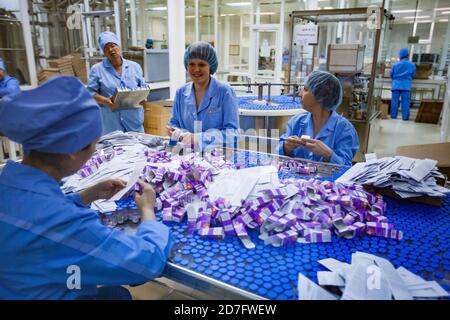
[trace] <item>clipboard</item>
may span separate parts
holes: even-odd
[[[150,91],[149,85],[144,87],[139,87],[135,89],[116,89],[114,94],[111,99],[116,107],[121,108],[141,108],[140,102],[147,99],[147,97]]]

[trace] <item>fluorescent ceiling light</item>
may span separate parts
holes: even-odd
[[[391,12],[394,13],[410,13],[421,12],[424,10],[418,9],[417,11],[414,9],[410,9],[406,10],[395,10]]]
[[[192,15],[191,16],[187,16],[184,18],[189,19],[194,18],[196,17]]]
[[[167,9],[167,7],[152,7],[154,8],[150,8],[147,10],[156,11],[166,11]]]
[[[277,13],[273,12],[261,12],[260,15],[274,15]]]
[[[447,15],[445,14],[450,14],[450,11],[445,11],[441,13],[444,14]]]
[[[450,10],[450,7],[447,7],[443,8],[435,8],[434,11],[445,11]]]
[[[251,2],[237,2],[233,3],[225,3],[225,5],[230,6],[236,6],[234,7],[243,6],[247,6],[251,5]]]
[[[450,20],[448,19],[439,19],[439,22],[447,22]]]
[[[404,17],[404,19],[419,19],[428,18],[428,19],[432,17],[430,16],[407,16],[409,17]]]

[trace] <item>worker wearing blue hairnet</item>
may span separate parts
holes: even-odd
[[[169,134],[172,135],[179,130],[184,131],[180,139],[186,144],[193,144],[203,148],[210,146],[235,144],[237,138],[239,126],[238,103],[234,90],[228,85],[217,80],[212,75],[218,70],[218,59],[214,49],[208,42],[195,42],[186,49],[184,56],[184,65],[192,81],[179,88],[176,93],[171,118],[169,122]]]
[[[410,97],[412,81],[416,73],[416,67],[413,63],[408,60],[409,54],[409,50],[406,48],[402,48],[399,53],[400,61],[393,65],[390,74],[392,81],[392,90],[391,109],[390,113],[392,119],[396,119],[397,117],[399,102],[401,96],[401,100],[402,118],[404,120],[409,120],[410,104]]]
[[[103,61],[94,65],[91,70],[89,75],[88,90],[92,93],[95,100],[100,104],[104,127],[103,134],[106,134],[116,130],[125,131],[144,132],[143,126],[144,120],[144,111],[142,106],[127,108],[115,105],[111,99],[117,88],[124,88],[133,89],[145,85],[142,68],[135,62],[123,58],[118,37],[112,32],[106,31],[99,34],[98,41],[99,46],[103,51],[106,57]]]
[[[343,95],[342,87],[339,80],[333,75],[327,72],[321,71],[315,71],[310,74],[304,87],[300,93],[302,100],[303,107],[307,112],[295,116],[289,121],[285,134],[281,137],[277,150],[280,155],[333,163],[341,165],[351,166],[353,157],[354,157],[359,147],[358,137],[354,127],[349,121],[336,113],[335,109],[342,103]]]
[[[21,90],[19,81],[15,78],[10,76],[6,73],[6,69],[5,64],[2,58],[0,58],[0,99],[9,94],[19,93]]]
[[[0,131],[12,140],[23,145],[25,155],[21,163],[9,160],[0,175],[0,299],[58,299],[131,298],[129,293],[121,284],[140,284],[161,275],[172,245],[172,240],[168,228],[155,220],[153,209],[156,195],[150,185],[141,182],[142,194],[135,194],[135,201],[142,215],[136,234],[128,234],[101,224],[98,214],[88,206],[97,199],[108,199],[127,184],[122,180],[112,179],[101,182],[78,193],[64,195],[60,188],[61,179],[77,172],[82,165],[91,158],[97,141],[102,132],[102,123],[100,109],[82,83],[74,77],[60,76],[49,80],[37,88],[0,99]]]

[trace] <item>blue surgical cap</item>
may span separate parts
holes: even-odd
[[[120,46],[119,39],[115,33],[109,31],[105,31],[100,34],[98,38],[98,44],[100,48],[104,51],[104,47],[109,43],[113,43],[119,46]]]
[[[400,59],[407,58],[409,57],[409,52],[408,48],[404,48],[400,49],[399,55]]]
[[[2,58],[0,58],[0,69],[5,70],[6,70],[5,67],[5,66],[4,62]]]
[[[0,100],[0,131],[13,141],[22,144],[26,154],[33,150],[44,152],[62,154],[69,154],[79,151],[101,136],[102,130],[102,124],[100,108],[81,82],[77,78],[70,76],[59,76],[51,79],[34,89],[7,96]]]
[[[313,71],[308,77],[306,84],[308,89],[323,108],[330,110],[335,110],[342,103],[343,97],[343,92],[341,84],[339,80],[333,75],[327,72],[323,71]]]
[[[209,64],[211,74],[213,74],[217,71],[218,67],[218,60],[216,52],[214,48],[208,43],[203,41],[199,41],[191,44],[186,50],[184,56],[184,63],[186,70],[188,65],[188,64],[191,59],[199,59],[203,60]]]

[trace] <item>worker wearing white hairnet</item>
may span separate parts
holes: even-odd
[[[310,74],[304,87],[300,93],[302,100],[303,108],[308,112],[294,116],[289,122],[285,133],[281,138],[278,147],[278,153],[282,155],[350,166],[352,165],[352,160],[356,153],[359,147],[358,136],[352,124],[347,120],[336,113],[335,109],[342,103],[343,93],[342,87],[338,79],[333,75],[327,72],[321,71],[315,71]]]

